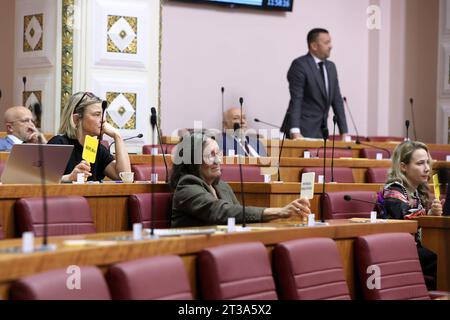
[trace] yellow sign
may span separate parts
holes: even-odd
[[[86,135],[85,139],[83,152],[82,157],[85,160],[90,163],[95,163],[98,146],[99,142],[97,138]]]
[[[438,174],[434,174],[436,175],[433,175],[433,180],[434,190],[435,198],[439,200],[440,200],[440,189],[438,177]]]

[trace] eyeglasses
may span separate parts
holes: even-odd
[[[73,112],[75,114],[78,108],[83,100],[86,96],[90,98],[92,98],[96,97],[93,93],[89,92],[84,92],[81,98],[76,105]]]
[[[222,151],[216,152],[218,153],[213,152],[210,154],[205,155],[204,154],[203,159],[206,164],[212,164],[217,163],[219,164],[223,162],[223,153]]]
[[[34,120],[31,118],[26,118],[24,119],[20,119],[12,121],[11,122],[11,123],[18,122],[22,123],[23,124],[30,123],[34,124]]]

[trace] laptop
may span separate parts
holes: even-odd
[[[12,148],[1,178],[2,184],[41,184],[41,163],[43,163],[45,171],[45,183],[50,184],[58,184],[60,181],[72,152],[74,146],[70,145],[44,144],[42,145],[36,144],[15,144]],[[41,146],[43,153],[43,159],[40,159],[39,152]]]

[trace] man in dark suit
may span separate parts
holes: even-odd
[[[307,38],[309,53],[294,60],[292,63],[287,76],[289,84],[290,100],[288,111],[283,122],[282,130],[293,139],[299,139],[303,137],[312,138],[322,138],[322,129],[327,126],[327,122],[330,106],[332,106],[334,114],[337,116],[337,122],[340,134],[345,138],[348,132],[343,102],[339,87],[336,67],[334,63],[327,60],[330,54],[332,48],[330,35],[326,29],[313,29],[308,34]]]

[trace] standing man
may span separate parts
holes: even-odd
[[[292,63],[287,75],[289,84],[290,100],[288,111],[283,122],[282,130],[289,134],[292,139],[299,139],[303,137],[312,138],[322,138],[322,132],[323,128],[327,127],[327,122],[330,106],[332,106],[334,114],[337,116],[337,122],[340,134],[344,140],[348,132],[343,102],[339,86],[336,67],[334,63],[327,60],[332,49],[331,38],[327,30],[318,28],[312,30],[308,33],[307,40],[309,53],[294,60]]]
[[[14,144],[29,143],[39,143],[39,134],[42,137],[43,143],[47,143],[44,137],[39,132],[35,126],[33,120],[33,116],[31,112],[28,108],[21,106],[15,106],[7,109],[4,115],[4,119],[6,128],[7,136],[0,139],[0,151],[9,151]]]

